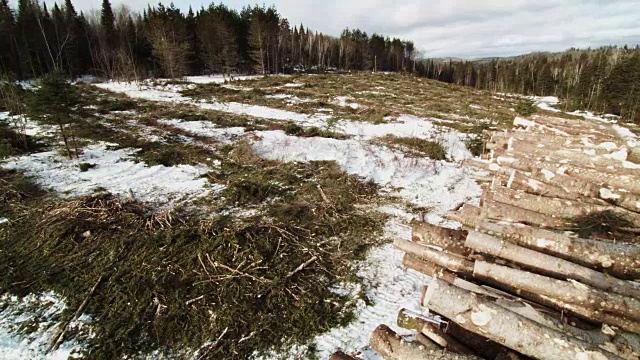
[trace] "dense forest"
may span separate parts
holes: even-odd
[[[412,42],[376,34],[370,35],[358,29],[345,29],[338,38],[315,32],[301,25],[293,26],[272,7],[245,7],[239,12],[222,5],[213,4],[194,13],[191,9],[185,14],[173,5],[149,7],[140,14],[132,12],[124,6],[114,9],[108,0],[103,0],[101,10],[86,14],[76,12],[71,0],[64,0],[64,5],[55,3],[51,9],[35,0],[19,0],[17,9],[12,9],[6,0],[0,0],[0,69],[18,79],[36,77],[52,70],[60,70],[73,77],[80,74],[93,73],[110,78],[142,78],[150,76],[180,77],[186,74],[228,73],[235,72],[264,74],[297,71],[342,70],[362,70],[403,71],[415,66],[415,50]]]
[[[490,59],[470,61],[439,60],[423,60],[417,70],[420,75],[446,82],[499,92],[546,96],[551,95],[563,99],[564,110],[586,109],[595,112],[616,114],[630,120],[640,121],[640,48],[616,47],[609,46],[596,49],[582,50],[572,49],[559,53],[535,53],[512,58]]]
[[[108,78],[135,79],[219,73],[254,73],[261,74],[336,71],[379,71],[410,72],[433,79],[498,92],[509,92],[536,95],[554,95],[562,99],[565,110],[581,109],[617,114],[626,119],[640,120],[640,48],[612,47],[583,50],[573,49],[559,53],[536,53],[516,57],[467,61],[463,60],[421,59],[412,42],[376,34],[369,35],[360,29],[345,29],[338,38],[313,31],[301,24],[293,26],[272,7],[254,6],[237,11],[221,4],[183,13],[173,5],[149,7],[139,14],[123,6],[113,9],[108,0],[103,0],[101,9],[87,14],[76,12],[71,0],[64,0],[63,4],[54,3],[51,9],[36,0],[18,0],[17,9],[12,9],[6,0],[0,0],[0,72],[17,79],[33,78],[57,69],[73,77],[83,74],[94,74]]]

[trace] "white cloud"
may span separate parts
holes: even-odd
[[[638,44],[640,40],[640,0],[441,0],[437,1],[417,0],[351,0],[329,1],[305,0],[273,0],[281,14],[289,19],[291,24],[303,24],[311,29],[338,36],[344,27],[359,28],[370,34],[374,32],[413,40],[417,48],[430,57],[452,56],[461,57],[476,57],[510,55],[536,51],[556,51],[574,47],[593,47],[611,44]],[[100,8],[101,0],[72,0],[78,10]],[[195,9],[208,5],[205,1],[174,0],[176,6],[186,10],[190,5]],[[239,9],[243,6],[255,4],[258,0],[224,0],[228,6]],[[126,4],[137,11],[147,6],[148,0],[127,0]],[[119,0],[111,0],[116,4]]]

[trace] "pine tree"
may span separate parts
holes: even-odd
[[[39,119],[41,122],[57,126],[60,132],[68,156],[71,160],[74,155],[78,156],[77,146],[74,146],[76,150],[72,153],[68,134],[67,125],[74,123],[77,119],[76,115],[81,101],[81,97],[76,88],[67,81],[60,71],[54,71],[41,79],[38,87],[29,98],[27,110],[30,117]]]
[[[8,73],[14,76],[19,75],[19,69],[16,32],[16,25],[12,10],[10,8],[7,0],[0,0],[0,73]]]

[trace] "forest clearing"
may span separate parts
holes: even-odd
[[[521,108],[529,119],[561,115],[569,121],[584,119],[582,114],[560,113],[552,106],[558,99],[502,95],[405,75],[380,73],[246,77],[227,82],[222,76],[187,77],[181,80],[81,83],[73,85],[81,96],[81,118],[66,125],[70,146],[66,151],[55,127],[31,117],[1,113],[0,129],[10,141],[2,149],[0,235],[4,240],[0,259],[2,294],[0,302],[0,354],[5,358],[117,358],[326,358],[337,350],[353,353],[364,350],[370,333],[381,323],[393,325],[399,309],[421,312],[420,292],[430,277],[403,266],[403,253],[392,246],[394,239],[411,240],[411,222],[424,221],[446,227],[459,226],[446,215],[464,204],[480,206],[482,183],[490,174],[465,162],[483,153],[484,132],[510,129]],[[630,150],[637,144],[637,137],[622,124],[616,126]],[[359,356],[373,358],[367,350]]]

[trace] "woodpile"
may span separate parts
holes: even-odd
[[[640,261],[640,166],[625,160],[631,151],[605,123],[571,119],[537,117],[532,120],[516,118],[514,130],[490,133],[485,147],[490,152],[481,159],[467,160],[466,165],[485,170],[490,176],[482,175],[484,191],[479,205],[465,204],[447,217],[462,223],[462,229],[455,230],[424,223],[414,224],[412,241],[397,239],[393,245],[405,252],[403,263],[406,267],[433,277],[422,293],[423,312],[415,313],[402,309],[398,316],[397,326],[418,332],[410,337],[401,337],[383,324],[371,335],[370,346],[386,359],[611,359],[640,359]]]

